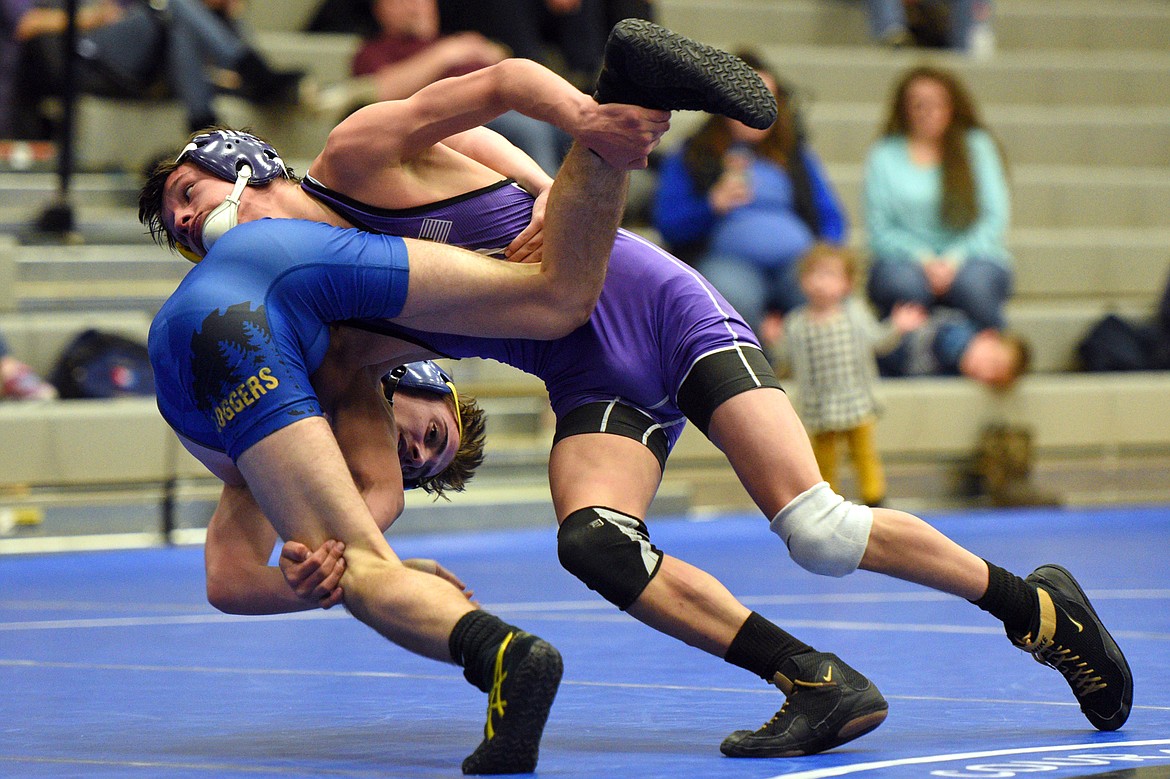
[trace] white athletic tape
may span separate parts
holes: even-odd
[[[872,510],[868,507],[851,503],[835,493],[826,482],[822,481],[800,494],[779,512],[770,524],[771,529],[784,540],[794,561],[803,568],[817,574],[842,577],[856,570],[866,549],[873,520]]]

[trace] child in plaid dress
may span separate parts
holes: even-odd
[[[884,474],[875,442],[875,426],[879,407],[874,389],[878,380],[876,356],[896,349],[903,334],[922,325],[927,314],[920,306],[909,304],[896,307],[886,321],[879,323],[863,302],[852,296],[859,263],[849,249],[818,242],[800,261],[799,280],[808,302],[787,316],[778,358],[788,365],[797,383],[797,407],[810,437],[822,476],[838,492],[836,473],[838,439],[847,441],[858,480],[861,500],[868,505],[881,505],[886,489]]]

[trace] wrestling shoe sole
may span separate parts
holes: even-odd
[[[484,739],[473,753],[462,762],[462,773],[472,775],[532,773],[538,758],[540,740],[563,674],[563,662],[560,654],[550,643],[537,639],[529,648],[522,660],[508,670],[507,708],[492,737]]]
[[[614,27],[607,45],[606,68],[611,67],[634,87],[632,95],[623,96],[619,87],[613,99],[607,99],[603,89],[599,89],[599,98],[607,102],[631,102],[649,108],[668,110],[695,110],[724,115],[757,129],[767,129],[778,116],[775,98],[757,73],[741,59],[724,51],[702,44],[642,19],[626,19]]]
[[[1104,716],[1082,707],[1082,711],[1093,726],[1099,730],[1110,731],[1119,729],[1128,718],[1132,706],[1133,686],[1132,672],[1123,653],[1100,619],[1087,596],[1070,572],[1058,565],[1048,564],[1039,567],[1024,579],[1029,583],[1035,584],[1059,595],[1067,601],[1079,603],[1092,618],[1096,629],[1101,637],[1106,657],[1122,670],[1123,678],[1121,697],[1117,711],[1109,716]]]

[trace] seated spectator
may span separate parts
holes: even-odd
[[[883,136],[870,151],[865,167],[864,206],[872,260],[868,285],[869,295],[883,317],[899,302],[914,302],[929,308],[939,303],[963,311],[980,328],[1003,327],[1003,307],[1012,286],[1011,257],[1005,245],[1010,205],[1008,188],[998,145],[983,125],[971,96],[955,75],[938,67],[918,66],[906,73],[895,87]]]
[[[605,44],[611,25],[607,26],[610,0],[439,0],[443,30],[449,33],[470,31],[479,33],[506,46],[514,56],[534,60],[551,68],[585,91],[591,88],[600,67]]]
[[[871,37],[881,44],[895,48],[914,45],[950,49],[984,56],[994,45],[994,39],[985,39],[990,33],[991,0],[866,0],[866,8]]]
[[[155,10],[150,4],[128,0],[94,0],[83,4],[78,16],[80,35],[78,43],[80,91],[115,97],[143,97],[159,84],[185,105],[189,129],[196,130],[219,122],[211,104],[219,86],[209,65],[227,72],[232,90],[254,103],[267,104],[298,101],[303,72],[275,72],[233,27],[226,13],[231,3],[219,0],[167,0],[165,11]],[[35,106],[44,97],[62,93],[67,60],[64,37],[66,19],[61,0],[46,0],[38,5],[29,1],[15,28],[15,38],[22,44],[21,99],[25,106]]]
[[[438,0],[374,0],[373,11],[382,31],[378,36],[366,40],[356,54],[352,64],[352,75],[365,78],[357,82],[326,90],[323,102],[334,100],[342,107],[353,108],[362,104],[408,97],[426,85],[447,77],[465,74],[498,62],[510,56],[506,48],[475,32],[440,35]],[[515,112],[510,112],[485,125],[502,135],[533,158],[550,175],[556,174],[568,145],[568,139],[555,127]]]
[[[1007,390],[1027,370],[1031,360],[1031,349],[1027,341],[1017,334],[992,328],[981,328],[963,313],[952,309],[937,308],[922,327],[906,334],[895,351],[877,360],[883,376],[898,377],[962,375],[997,390]]]
[[[57,398],[58,394],[54,386],[43,379],[28,365],[11,355],[8,344],[0,334],[0,400],[49,400]]]
[[[723,117],[710,117],[695,134],[662,160],[652,222],[672,251],[697,266],[766,342],[772,339],[777,318],[805,302],[797,276],[798,259],[818,240],[843,244],[848,224],[839,200],[825,176],[819,159],[805,142],[790,92],[754,51],[740,51],[739,56],[754,67],[777,96],[779,119],[768,130],[757,130]]]
[[[859,483],[860,498],[866,505],[880,505],[886,494],[885,477],[874,437],[879,406],[874,389],[879,377],[874,356],[894,350],[903,335],[922,325],[926,314],[920,306],[908,305],[897,307],[888,321],[879,324],[865,303],[852,296],[859,265],[854,254],[846,248],[818,242],[799,262],[799,281],[808,303],[793,310],[784,321],[783,335],[775,354],[777,361],[789,365],[798,386],[797,398],[799,415],[810,436],[821,475],[839,493],[836,468],[838,441],[847,442]]]

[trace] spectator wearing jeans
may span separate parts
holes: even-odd
[[[868,22],[872,39],[887,46],[900,47],[916,44],[942,46],[955,50],[983,54],[977,48],[982,45],[972,33],[990,29],[991,0],[865,0]],[[915,19],[926,29],[916,29]]]
[[[898,302],[914,302],[929,308],[941,304],[961,310],[980,328],[1003,328],[1003,308],[1012,286],[1011,256],[1004,242],[1009,223],[1010,199],[999,147],[981,121],[971,96],[953,73],[931,66],[917,66],[905,74],[896,86],[882,137],[870,151],[865,169],[864,205],[872,262],[868,284],[868,294],[884,318]]]
[[[156,4],[126,0],[95,0],[82,3],[77,19],[80,31],[77,51],[81,59],[79,87],[82,91],[117,97],[141,97],[160,81],[185,106],[189,129],[196,130],[218,123],[212,102],[220,87],[208,65],[231,74],[232,88],[248,100],[260,104],[297,102],[303,73],[274,71],[237,31],[226,14],[223,0],[171,0]],[[35,105],[44,96],[61,94],[67,59],[63,37],[66,21],[62,0],[40,0],[30,3],[14,29],[23,49],[21,89],[24,105]]]

